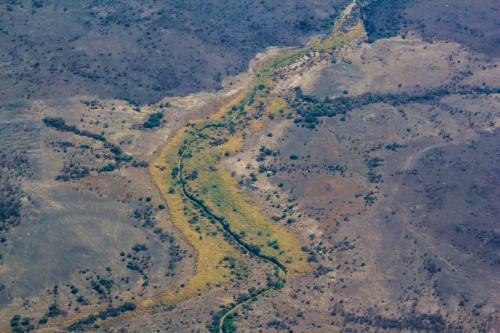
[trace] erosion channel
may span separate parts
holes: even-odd
[[[350,15],[356,3],[352,2],[337,18],[328,37],[314,39],[303,48],[285,49],[278,56],[264,64],[256,71],[251,88],[234,103],[209,118],[191,122],[177,133],[162,150],[151,167],[151,173],[167,202],[172,221],[190,242],[197,252],[197,265],[195,274],[180,291],[165,293],[162,302],[177,302],[199,293],[214,285],[218,286],[226,282],[231,270],[222,262],[232,259],[237,267],[242,259],[249,256],[261,267],[275,272],[265,274],[267,283],[252,288],[214,315],[210,327],[211,332],[233,332],[235,328],[233,321],[234,314],[245,305],[285,287],[287,272],[304,272],[309,266],[297,238],[281,225],[270,220],[251,203],[237,187],[237,181],[230,176],[224,166],[223,159],[237,153],[250,133],[273,114],[284,118],[292,116],[293,110],[289,108],[288,101],[295,92],[291,89],[276,89],[277,86],[291,68],[298,64],[305,64],[304,69],[313,62],[332,54],[339,47],[360,38],[364,32],[362,24],[358,21],[352,22]]]

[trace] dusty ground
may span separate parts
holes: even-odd
[[[289,227],[300,234],[316,268],[314,272],[293,281],[289,289],[272,301],[258,301],[252,311],[241,314],[241,326],[251,331],[273,331],[277,328],[311,332],[338,331],[491,331],[498,326],[498,279],[492,278],[498,274],[497,218],[498,146],[498,109],[500,100],[498,94],[461,96],[452,94],[433,101],[396,105],[389,103],[376,103],[353,109],[346,117],[327,118],[314,130],[295,126],[291,120],[274,122],[252,138],[247,150],[228,162],[228,167],[242,177],[258,172],[259,163],[255,160],[260,145],[271,147],[278,155],[263,163],[274,172],[260,175],[256,186],[249,188],[254,198],[267,198],[263,204],[277,206],[269,196],[280,196],[281,211],[285,203],[293,207],[285,219],[293,220]],[[498,62],[469,53],[456,43],[427,43],[417,39],[404,40],[393,38],[342,50],[333,63],[322,62],[300,76],[303,92],[319,97],[358,96],[367,92],[384,93],[412,93],[445,85],[498,85]],[[267,314],[273,310],[278,318],[271,320]]]
[[[500,95],[472,88],[500,88],[497,43],[481,43],[433,23],[419,30],[411,24],[381,36],[368,29],[370,43],[358,41],[324,57],[314,54],[283,72],[271,94],[293,101],[297,88],[320,101],[342,97],[354,100],[368,93],[393,97],[353,108],[345,116],[321,117],[314,130],[296,125],[297,110],[286,108],[281,116],[267,117],[247,135],[243,151],[224,160],[227,171],[240,180],[240,186],[257,207],[300,238],[312,269],[303,275],[291,275],[284,291],[253,303],[234,320],[240,332],[494,332],[499,330],[499,250],[498,219]],[[180,97],[169,97],[152,104],[136,105],[116,98],[117,91],[90,84],[92,89],[68,90],[68,97],[55,98],[50,91],[29,101],[13,93],[0,104],[1,189],[2,217],[0,270],[0,331],[7,331],[15,314],[34,325],[48,317],[48,325],[39,325],[40,332],[60,332],[73,321],[104,309],[133,301],[139,308],[85,329],[100,332],[205,332],[213,314],[237,293],[265,278],[260,266],[248,261],[250,277],[223,285],[177,304],[143,305],[143,300],[156,300],[165,289],[179,289],[196,270],[196,253],[169,220],[168,211],[148,172],[147,163],[188,120],[208,116],[251,82],[255,61],[248,72],[228,79],[219,93],[202,92]],[[461,20],[473,20],[478,40],[497,36],[489,17],[495,13],[488,5]],[[46,117],[61,118],[81,132],[58,131],[44,124]],[[151,83],[130,93],[134,97],[161,99],[172,87],[167,84],[153,94],[141,94]],[[405,10],[405,19],[419,15],[429,4],[421,0]],[[159,127],[145,128],[143,124],[157,111],[163,114]],[[400,96],[423,96],[444,87],[451,90],[431,98],[405,99]],[[205,72],[206,83],[194,81],[196,87],[214,88],[218,84]],[[260,146],[270,147],[275,154],[258,161]],[[81,134],[83,130],[106,137],[104,142]],[[257,60],[275,55],[281,51],[271,49]],[[48,15],[55,7],[44,7],[37,15]],[[481,25],[476,21],[479,15],[487,15]],[[453,10],[464,11],[461,1]],[[133,160],[116,160],[129,154]],[[49,90],[58,91],[59,80]],[[112,171],[105,168],[110,164],[118,164]]]

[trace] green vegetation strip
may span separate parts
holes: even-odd
[[[274,281],[269,281],[268,286],[264,288],[250,292],[250,295],[241,299],[231,307],[225,309],[215,317],[210,329],[212,332],[217,331],[221,333],[226,332],[225,325],[226,320],[239,308],[244,304],[248,303],[257,299],[257,296],[261,295],[271,290],[278,290],[283,288],[287,271],[287,267],[275,257],[261,253],[260,247],[245,242],[240,235],[232,230],[225,218],[216,214],[199,198],[189,191],[187,181],[183,171],[184,169],[184,159],[190,146],[203,137],[202,132],[208,129],[223,127],[226,125],[220,123],[216,123],[203,126],[193,134],[197,137],[190,142],[183,145],[179,154],[179,166],[178,179],[181,184],[183,193],[194,205],[199,207],[210,217],[217,221],[223,229],[226,235],[233,239],[238,245],[253,257],[260,259],[273,265],[276,270],[275,276],[278,278]]]
[[[277,257],[263,253],[258,245],[245,241],[240,233],[234,231],[226,217],[217,214],[205,203],[201,197],[194,193],[197,189],[192,190],[187,181],[192,181],[198,178],[198,171],[186,172],[186,159],[192,159],[196,152],[203,156],[203,151],[227,141],[227,137],[220,133],[226,131],[226,136],[235,135],[236,131],[245,129],[248,124],[247,112],[249,107],[258,101],[264,102],[270,91],[268,85],[272,85],[274,72],[296,61],[310,51],[321,51],[333,48],[342,44],[354,36],[340,33],[340,27],[352,8],[352,3],[339,17],[336,21],[329,36],[315,44],[310,45],[304,48],[288,52],[283,56],[274,60],[258,72],[255,84],[241,101],[237,104],[232,106],[226,114],[219,118],[192,125],[192,129],[178,151],[178,159],[177,170],[172,170],[172,174],[181,186],[184,197],[211,219],[215,221],[222,227],[224,236],[233,240],[244,253],[248,253],[255,258],[271,264],[275,269],[275,279],[269,278],[266,287],[259,289],[251,288],[249,294],[241,296],[234,302],[215,315],[210,326],[210,331],[214,333],[224,333],[235,332],[236,328],[232,320],[236,312],[246,304],[254,301],[260,296],[268,292],[277,291],[283,288],[286,282],[287,268]],[[207,160],[205,164],[211,164]]]
[[[243,206],[231,201],[235,199],[231,192],[217,191],[221,184],[212,182],[224,181],[216,171],[224,172],[219,162],[221,152],[215,147],[224,145],[231,138],[236,138],[246,130],[252,118],[250,113],[255,105],[264,105],[268,99],[276,72],[293,63],[309,52],[321,52],[329,50],[359,37],[363,30],[359,24],[348,32],[343,33],[340,28],[353,7],[354,2],[339,15],[329,35],[325,38],[309,44],[303,48],[288,51],[265,66],[257,73],[255,83],[242,100],[231,107],[224,114],[205,121],[189,124],[179,148],[175,150],[171,172],[172,182],[168,192],[173,197],[177,188],[185,201],[190,203],[196,210],[194,218],[206,220],[221,227],[223,236],[235,243],[241,252],[274,267],[274,275],[268,274],[266,287],[260,288],[249,288],[248,294],[240,295],[236,300],[214,316],[210,328],[211,332],[225,333],[236,332],[233,319],[237,311],[242,307],[269,292],[277,291],[284,288],[288,270],[286,265],[301,265],[293,261],[296,257],[285,258],[286,251],[282,250],[275,239],[268,239],[267,243],[262,241],[274,233],[270,230],[245,230],[245,228],[262,227],[266,223],[257,223],[254,215],[244,212],[234,213]],[[57,120],[48,124],[61,130],[81,135],[81,131]],[[93,323],[97,318],[104,319],[108,317],[108,312],[100,316],[90,316],[72,326],[77,329]],[[143,127],[154,127],[160,123],[162,117],[158,115],[151,118]],[[191,211],[187,205],[182,204],[183,208],[176,207],[179,218],[183,218]],[[217,232],[208,227],[205,238],[216,237]],[[196,242],[202,241],[201,227],[197,225],[195,229],[198,234]],[[118,315],[123,309],[113,310],[111,316]],[[192,284],[199,292],[200,284]],[[248,223],[242,229],[242,222]],[[294,248],[289,244],[283,244],[289,246],[289,250]],[[269,248],[262,247],[265,243]],[[213,272],[205,267],[207,272]],[[204,169],[199,172],[197,168]],[[162,173],[157,173],[157,178]]]

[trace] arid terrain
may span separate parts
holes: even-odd
[[[6,1],[0,4],[0,239],[0,332],[460,332],[500,332],[500,49],[499,4],[491,0],[465,1],[384,0],[346,1],[121,1],[31,1]]]

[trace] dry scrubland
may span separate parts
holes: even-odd
[[[215,5],[196,9],[187,4],[162,9],[158,2],[123,5],[90,4],[83,9],[69,2],[66,7],[46,2],[2,4],[2,36],[8,51],[0,55],[7,65],[0,111],[0,222],[0,331],[196,332],[264,332],[492,332],[499,329],[498,195],[500,78],[495,4],[486,0],[473,7],[468,3],[381,0],[360,2],[344,11],[328,34],[314,37],[301,48],[273,48],[257,55],[246,72],[226,79],[220,91],[190,94],[183,97],[164,97],[218,86],[223,77],[238,72],[256,51],[268,45],[294,45],[321,29],[339,7],[320,1],[301,6],[288,1],[279,11],[271,3]],[[67,30],[69,43],[55,37],[42,44],[23,36],[22,30],[36,25],[41,32],[47,18],[60,12],[55,24]],[[252,30],[222,13],[237,10],[247,11],[247,22],[267,22]],[[133,41],[134,58],[119,52],[121,44],[109,38]],[[177,55],[166,55],[173,37],[183,39]],[[227,31],[202,18],[207,10],[219,18]],[[71,47],[58,52],[63,59],[49,55],[61,42]],[[152,74],[163,73],[168,66],[170,83]],[[30,67],[26,65],[39,53],[47,54]],[[104,45],[114,45],[112,50],[98,52]],[[263,37],[249,40],[248,31]],[[62,13],[76,14],[69,21]],[[169,27],[154,26],[162,20]]]

